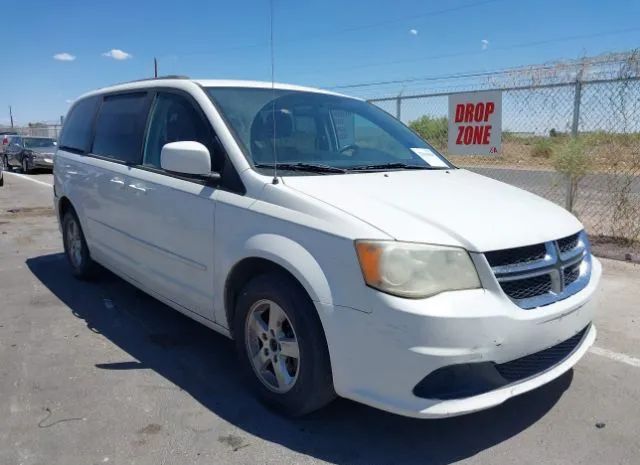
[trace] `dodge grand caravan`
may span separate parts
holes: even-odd
[[[601,275],[601,264],[591,255],[589,242],[580,222],[564,209],[522,190],[453,166],[438,152],[399,121],[365,101],[319,90],[271,83],[164,78],[124,84],[88,93],[77,100],[67,116],[54,165],[55,203],[71,272],[80,279],[89,278],[98,263],[167,305],[235,340],[242,371],[260,399],[286,414],[300,415],[321,407],[338,395],[399,414],[421,418],[452,416],[488,408],[553,380],[576,364],[596,338],[591,300]]]

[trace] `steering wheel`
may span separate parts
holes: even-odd
[[[357,144],[353,143],[354,144],[349,144],[339,149],[339,153],[344,153],[344,152],[349,150],[353,150],[354,154],[359,151],[360,147]]]

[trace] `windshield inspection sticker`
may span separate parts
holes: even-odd
[[[411,148],[411,150],[431,166],[434,167],[448,167],[446,163],[442,160],[429,149],[427,148]]]

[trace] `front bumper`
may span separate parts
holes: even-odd
[[[510,398],[536,388],[558,377],[575,365],[595,340],[596,330],[592,323],[594,308],[591,298],[601,277],[601,264],[594,257],[590,281],[582,291],[553,304],[528,310],[522,309],[499,293],[485,289],[451,292],[420,300],[403,299],[380,293],[369,301],[378,303],[367,313],[348,308],[317,304],[322,314],[331,357],[335,389],[339,395],[385,410],[412,417],[427,418],[461,415],[498,405]],[[490,362],[501,364],[547,349],[574,336],[588,327],[584,336],[570,353],[556,364],[532,376],[477,395],[446,400],[417,397],[413,391],[417,384],[433,371],[451,365]]]
[[[53,169],[53,158],[47,157],[42,158],[40,157],[35,157],[30,160],[30,163],[33,168],[40,168]]]

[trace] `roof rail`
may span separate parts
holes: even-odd
[[[138,82],[149,81],[159,80],[178,79],[190,79],[190,77],[189,76],[181,75],[164,75],[166,76],[161,76],[155,77],[145,78],[122,82],[114,85],[118,85]]]

